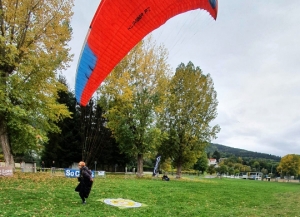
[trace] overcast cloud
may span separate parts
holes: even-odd
[[[205,74],[210,74],[213,79],[218,96],[218,116],[214,123],[220,125],[221,129],[217,139],[211,142],[233,147],[280,156],[288,154],[300,154],[300,58],[300,5],[298,0],[275,0],[271,1],[235,0],[219,0],[219,8],[218,17],[215,22],[205,11],[193,11],[174,17],[163,26],[153,32],[154,39],[159,43],[164,44],[169,51],[169,63],[174,70],[182,62],[186,64],[189,60],[201,68]],[[70,87],[74,89],[77,64],[83,43],[90,23],[100,1],[96,0],[75,0],[74,15],[72,22],[73,38],[70,45],[75,56],[70,68],[65,73]]]

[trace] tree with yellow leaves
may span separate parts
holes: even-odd
[[[279,173],[282,175],[292,176],[296,176],[300,174],[300,155],[293,154],[289,154],[285,156],[281,158],[281,160],[278,167],[277,168],[278,173]]]
[[[70,115],[67,106],[57,103],[58,91],[67,88],[58,81],[57,73],[61,70],[65,69],[72,57],[69,53],[70,48],[66,45],[71,38],[71,32],[70,21],[72,14],[73,0],[53,0],[49,1],[37,0],[0,0],[0,109],[0,141],[5,160],[8,165],[14,166],[14,154],[42,148],[41,144],[47,141],[47,132],[59,130],[56,124],[59,120]]]
[[[156,152],[156,146],[161,143],[161,137],[163,133],[155,125],[155,113],[159,112],[162,100],[167,84],[167,74],[170,70],[168,64],[166,63],[167,53],[166,49],[162,46],[157,46],[150,36],[135,46],[130,52],[118,65],[102,84],[99,89],[100,97],[100,104],[106,111],[105,116],[108,120],[107,126],[111,129],[122,153],[124,153],[131,157],[136,157],[137,161],[137,175],[142,177],[143,169],[143,160],[145,156]]]

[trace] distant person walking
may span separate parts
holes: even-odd
[[[77,187],[75,189],[76,192],[79,192],[79,195],[82,200],[82,204],[86,204],[86,199],[89,196],[93,183],[92,173],[85,164],[85,162],[81,161],[80,161],[78,165],[78,166],[80,170],[80,175],[78,178],[79,183]]]
[[[44,172],[45,166],[45,164],[43,160],[41,163],[41,168],[42,172]]]
[[[55,165],[55,161],[52,161],[51,170],[52,174],[54,174],[56,169]]]

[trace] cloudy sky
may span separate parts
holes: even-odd
[[[169,50],[169,63],[174,70],[181,62],[186,63],[191,61],[202,69],[205,74],[210,74],[213,79],[218,96],[218,116],[214,123],[220,125],[221,129],[217,139],[211,142],[233,147],[280,156],[288,154],[300,154],[300,12],[299,0],[275,0],[271,1],[235,0],[219,0],[219,8],[218,17],[215,22],[205,11],[193,11],[174,17],[161,27],[152,33],[157,43],[162,44]],[[74,58],[70,68],[64,73],[71,88],[74,89],[77,64],[83,43],[91,20],[101,0],[75,0],[74,15],[72,22],[73,38],[70,44]]]

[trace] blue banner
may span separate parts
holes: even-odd
[[[76,178],[80,176],[80,170],[72,169],[65,169],[65,177],[72,178]],[[92,171],[92,176],[94,179],[95,174],[94,176],[94,171]]]

